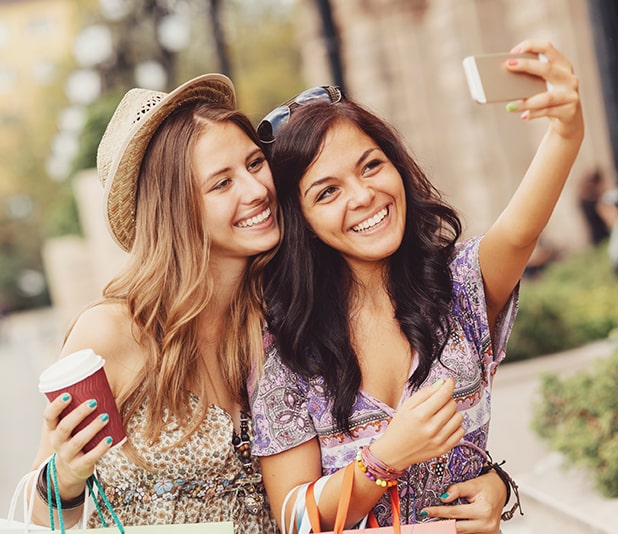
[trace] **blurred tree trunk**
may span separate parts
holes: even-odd
[[[618,181],[618,39],[618,2],[614,0],[588,0],[589,13],[593,30],[594,41],[599,68],[610,139],[613,155],[614,169]]]
[[[216,54],[220,72],[230,77],[232,76],[231,69],[231,64],[229,60],[223,27],[221,20],[221,4],[220,0],[207,0],[209,5],[210,24],[215,46]]]
[[[330,0],[316,0],[316,2],[322,22],[322,30],[328,57],[333,83],[345,90],[343,69],[341,59],[339,38],[337,29],[333,17]]]

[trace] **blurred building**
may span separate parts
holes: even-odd
[[[299,40],[303,45],[305,75],[310,86],[331,83],[339,77],[333,51],[338,51],[341,79],[349,95],[365,104],[393,123],[407,139],[415,154],[438,186],[463,216],[467,234],[484,232],[503,208],[521,179],[546,128],[546,121],[523,122],[514,114],[506,112],[503,104],[478,105],[470,98],[462,67],[462,58],[481,53],[507,51],[527,37],[550,40],[571,60],[580,79],[586,126],[586,137],[566,189],[543,236],[545,245],[566,252],[587,245],[586,226],[577,205],[577,182],[592,169],[599,168],[610,178],[614,175],[607,121],[586,0],[299,0],[302,10]],[[334,32],[329,34],[329,14]]]
[[[507,203],[527,168],[546,128],[546,121],[522,122],[516,114],[507,113],[502,104],[478,105],[470,98],[461,62],[466,55],[507,50],[527,36],[551,40],[573,63],[580,79],[586,124],[586,138],[566,189],[542,238],[545,247],[567,253],[587,245],[587,230],[577,199],[578,182],[597,168],[611,181],[615,173],[599,71],[588,5],[591,0],[297,0],[298,40],[301,45],[306,84],[342,83],[350,96],[356,98],[393,123],[407,139],[416,156],[448,200],[462,215],[467,236],[485,231]],[[63,82],[73,68],[74,40],[80,24],[80,10],[92,0],[0,0],[0,96],[0,154],[19,149],[13,127],[20,128],[26,119],[46,114],[50,90],[63,90]],[[94,176],[86,172],[75,184],[80,218],[86,238],[65,237],[46,244],[43,252],[50,293],[54,304],[66,310],[66,318],[91,299],[125,259],[109,240],[99,215],[101,193]],[[0,197],[7,193],[8,181],[0,177]],[[3,162],[0,157],[0,176],[4,176]],[[231,40],[236,28],[227,28]]]
[[[16,150],[21,139],[15,132],[24,130],[37,119],[49,112],[46,107],[45,91],[58,87],[59,82],[66,76],[67,59],[71,57],[71,47],[77,27],[76,0],[0,0],[0,152]],[[0,191],[9,184],[9,180],[0,180]],[[0,160],[0,173],[5,174],[7,170]]]

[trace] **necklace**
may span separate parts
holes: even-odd
[[[245,509],[251,514],[256,515],[263,506],[264,500],[262,493],[262,482],[261,475],[254,472],[251,455],[251,440],[249,430],[249,416],[243,411],[241,411],[240,418],[240,434],[234,429],[232,435],[232,442],[233,446],[246,474],[241,480],[238,480],[239,486],[238,491],[244,502]]]
[[[237,433],[235,429],[233,430],[232,443],[241,462],[245,471],[251,476],[253,473],[253,468],[251,458],[251,446],[248,422],[248,416],[243,410],[240,415],[240,434]]]

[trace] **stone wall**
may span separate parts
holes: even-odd
[[[64,236],[47,240],[43,250],[43,256],[48,284],[53,305],[56,311],[61,325],[68,325],[85,306],[99,299],[103,288],[122,267],[128,256],[113,240],[105,225],[103,209],[103,190],[97,177],[96,170],[92,169],[81,172],[74,180],[74,192],[78,207],[78,212],[84,236]]]

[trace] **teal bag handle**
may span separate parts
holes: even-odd
[[[51,483],[52,477],[55,493],[58,516],[59,527],[61,534],[66,534],[62,511],[61,497],[58,485],[56,465],[55,461],[56,453],[54,452],[50,459],[47,471],[47,486],[50,520],[50,530],[55,531],[55,523],[52,502],[52,494]],[[101,509],[99,501],[95,495],[93,484],[97,486],[98,494],[112,517],[121,534],[125,534],[125,529],[106,496],[102,487],[97,477],[94,473],[86,481],[89,496],[92,497],[100,519],[106,529],[108,526]]]

